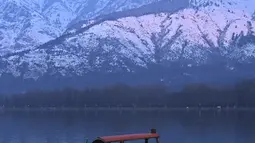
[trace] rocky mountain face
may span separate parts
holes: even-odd
[[[9,8],[19,9],[21,3],[16,0],[2,1],[0,19],[6,18],[4,22],[0,22],[0,37],[1,51],[0,67],[1,79],[0,86],[7,91],[11,90],[8,85],[15,83],[17,92],[35,88],[50,88],[69,86],[81,87],[93,85],[98,86],[112,83],[123,82],[132,84],[151,83],[164,83],[172,86],[192,82],[202,82],[217,83],[230,82],[241,79],[254,77],[255,61],[255,28],[253,0],[188,0],[136,1],[113,1],[98,3],[97,8],[103,5],[101,9],[88,11],[85,7],[90,7],[96,3],[90,4],[88,0],[81,0],[74,2],[66,0],[61,1],[44,1],[44,3],[37,3],[33,0],[22,3],[23,8],[14,11]],[[24,24],[15,24],[15,21]],[[32,11],[30,7],[36,7]]]
[[[129,9],[139,7],[143,5],[148,4],[158,0],[113,0],[69,0],[0,0],[0,51],[1,55],[14,52],[22,51],[28,49],[32,49],[44,43],[54,39],[58,37],[66,30],[68,26],[73,24],[81,20],[91,19],[98,16],[110,13]]]

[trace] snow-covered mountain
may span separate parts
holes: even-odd
[[[90,19],[100,15],[107,14],[113,12],[125,10],[138,7],[158,0],[113,0],[115,1],[109,0],[0,0],[0,55],[5,55],[3,54],[21,51],[27,49],[32,49],[37,46],[44,43],[54,39],[61,35],[67,28],[68,26],[81,20]]]
[[[83,83],[91,81],[95,81],[95,73],[105,74],[116,73],[115,74],[122,73],[117,77],[120,79],[126,74],[131,74],[135,81],[136,80],[133,76],[139,74],[145,77],[140,81],[145,83],[149,81],[153,82],[157,81],[170,83],[187,80],[194,81],[212,81],[225,79],[240,78],[255,76],[254,70],[255,62],[255,22],[253,16],[255,9],[251,6],[255,3],[251,0],[190,0],[184,1],[172,0],[165,3],[161,1],[153,4],[156,7],[146,5],[137,9],[100,16],[94,19],[82,21],[77,24],[69,25],[73,19],[62,25],[62,29],[66,29],[62,36],[60,31],[55,37],[48,38],[49,42],[42,41],[33,45],[45,44],[36,47],[32,46],[25,50],[23,47],[20,52],[14,51],[2,56],[0,73],[3,77],[10,76],[23,79],[36,79],[39,81],[44,77],[57,78],[87,77],[85,78],[74,78],[77,82],[81,79]],[[125,8],[136,7],[131,4],[125,4]],[[41,26],[48,30],[52,30],[46,24]],[[129,76],[125,80],[132,80]],[[60,27],[58,30],[63,32]],[[110,80],[115,81],[111,77]]]

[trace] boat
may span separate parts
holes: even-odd
[[[106,136],[98,137],[91,143],[111,143],[115,142],[124,143],[126,141],[143,140],[146,142],[144,143],[148,143],[149,139],[155,139],[156,143],[159,143],[159,137],[160,137],[158,133],[157,135],[156,129],[151,129],[151,132],[149,133],[133,134],[118,135],[110,136]]]

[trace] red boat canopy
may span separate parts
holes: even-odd
[[[93,143],[106,143],[117,142],[124,143],[124,141],[137,140],[145,139],[145,143],[148,143],[148,139],[155,138],[157,142],[158,143],[159,143],[158,138],[159,140],[159,134],[156,133],[156,129],[151,129],[151,133],[137,134],[130,134],[124,135],[110,136],[98,137],[95,141],[94,139]]]
[[[148,134],[133,134],[123,135],[113,136],[109,136],[99,137],[98,139],[104,142],[119,142],[124,141],[135,140],[146,139],[155,138],[159,138],[159,135],[156,133],[148,133],[150,134],[146,133]]]

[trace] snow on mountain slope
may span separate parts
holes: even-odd
[[[175,0],[158,0],[160,1],[149,4],[141,6],[141,7],[123,11],[121,12],[115,12],[110,14],[104,15],[99,16],[91,20],[87,20],[81,21],[71,26],[66,30],[64,34],[72,33],[76,33],[78,31],[86,27],[94,25],[98,23],[100,23],[107,20],[116,20],[123,17],[128,17],[132,16],[137,17],[150,14],[161,13],[163,12],[168,13],[173,13],[181,9],[184,9],[188,7],[189,5],[189,1],[187,0],[181,0],[183,1]]]
[[[30,11],[24,7],[19,7],[18,3],[14,3],[10,1],[2,1],[0,7],[0,43],[1,55],[2,55],[11,51],[18,51],[22,49],[23,48],[30,48],[48,41],[56,37],[60,34],[60,31],[50,25],[38,12],[34,11]]]
[[[71,23],[81,20],[93,18],[101,14],[105,14],[126,9],[137,7],[158,0],[139,0],[141,1],[133,0],[128,0],[126,1],[118,0],[113,1],[111,0],[48,0],[0,0],[0,55],[4,55],[10,53],[22,51],[28,49],[32,49],[39,45],[54,39],[61,35]]]
[[[181,48],[183,42],[187,41],[190,46],[194,46],[199,45],[205,47],[210,47],[212,48],[225,46],[229,46],[232,39],[233,34],[238,35],[242,33],[244,36],[248,34],[249,30],[249,23],[254,26],[254,21],[251,20],[251,16],[237,10],[233,13],[221,8],[210,8],[206,8],[198,11],[193,9],[185,9],[171,15],[166,13],[162,13],[154,15],[149,15],[138,17],[128,17],[119,19],[116,21],[106,21],[95,26],[82,33],[67,40],[69,44],[75,44],[79,43],[82,46],[93,45],[95,44],[90,42],[96,40],[95,47],[99,43],[101,39],[108,38],[113,38],[121,41],[123,45],[128,45],[128,47],[135,47],[141,49],[151,49],[148,51],[154,51],[156,46],[162,47],[173,38],[175,39],[171,46],[167,45],[169,49]],[[151,40],[157,41],[161,40],[161,42],[155,43]],[[147,42],[147,44],[141,43],[143,42]],[[129,42],[132,42],[131,46]],[[154,45],[159,44],[161,45]]]
[[[253,0],[189,0],[190,4],[191,5],[197,8],[212,7],[221,7],[227,9],[237,9],[241,11],[243,10],[244,11],[250,14],[252,14],[254,11],[254,7],[255,1]]]
[[[0,70],[1,74],[6,73],[10,73],[16,76],[22,76],[26,78],[38,78],[46,73],[51,75],[60,74],[64,76],[81,75],[94,71],[113,72],[123,71],[130,72],[135,72],[137,68],[148,68],[152,64],[160,64],[167,66],[172,62],[176,62],[183,61],[187,67],[197,66],[222,59],[234,60],[235,63],[242,62],[249,62],[255,59],[255,43],[241,41],[247,41],[247,37],[254,37],[254,27],[255,23],[250,14],[238,9],[232,9],[216,6],[207,6],[199,9],[189,8],[181,10],[173,14],[167,13],[150,14],[138,17],[125,17],[114,20],[105,21],[88,28],[77,33],[72,34],[59,41],[58,39],[47,45],[41,46],[36,49],[25,52],[14,54],[2,59],[1,63],[6,66]]]
[[[238,35],[242,33],[245,37],[249,32],[249,21],[253,26],[255,21],[251,21],[251,16],[245,16],[237,11],[234,13],[228,12],[221,9],[217,9],[214,11],[207,11],[203,10],[199,11],[192,9],[185,9],[172,15],[166,13],[162,13],[154,15],[148,15],[136,18],[137,17],[132,17],[122,18],[116,21],[106,21],[91,28],[83,33],[68,39],[67,40],[66,44],[74,47],[78,45],[82,47],[89,47],[93,49],[99,46],[102,47],[107,45],[113,48],[120,45],[124,45],[127,48],[122,49],[122,53],[127,53],[128,56],[132,55],[129,51],[141,58],[135,62],[144,64],[149,60],[154,62],[158,59],[152,58],[157,50],[165,52],[160,59],[169,60],[178,60],[182,53],[185,58],[192,59],[198,62],[204,61],[206,57],[205,55],[208,48],[220,49],[220,54],[226,53],[225,49],[221,49],[226,46],[229,48],[233,38],[233,34]],[[197,53],[194,53],[194,47],[204,47],[204,49],[195,48]],[[119,41],[109,45],[109,42],[114,40]],[[104,44],[99,41],[108,41]],[[132,59],[136,59],[133,57],[126,57]],[[145,60],[145,63],[141,62]]]

